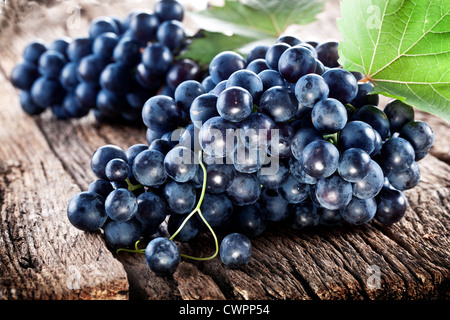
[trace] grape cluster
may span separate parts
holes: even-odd
[[[162,0],[155,4],[153,12],[142,10],[133,10],[123,20],[113,16],[98,17],[89,23],[88,35],[75,38],[60,38],[48,44],[40,40],[35,40],[27,45],[23,53],[23,60],[14,67],[10,76],[11,83],[20,91],[20,103],[24,111],[31,115],[41,114],[46,108],[51,108],[53,115],[59,119],[78,118],[86,116],[92,109],[97,121],[141,123],[141,110],[145,101],[159,92],[172,92],[180,82],[190,79],[197,79],[200,75],[200,68],[193,60],[177,58],[185,48],[188,40],[182,21],[184,14],[184,7],[177,0]]]
[[[269,224],[279,222],[298,231],[316,226],[361,225],[375,219],[383,224],[390,225],[399,221],[407,211],[407,199],[402,192],[417,185],[420,177],[418,162],[425,157],[433,142],[433,131],[425,122],[415,120],[413,108],[398,100],[391,100],[383,110],[378,107],[379,97],[373,92],[373,86],[362,74],[349,72],[338,65],[337,41],[305,42],[291,36],[283,36],[270,46],[256,46],[244,57],[235,52],[225,51],[214,57],[209,66],[209,74],[201,81],[187,80],[179,84],[172,95],[156,95],[147,100],[142,109],[142,119],[147,128],[147,144],[135,144],[125,151],[114,145],[101,146],[91,157],[92,169],[99,179],[91,183],[88,191],[78,194],[69,202],[68,219],[79,229],[90,231],[103,228],[107,243],[114,248],[132,248],[141,237],[153,237],[146,248],[138,251],[145,254],[148,267],[159,275],[173,274],[180,260],[180,254],[173,240],[189,241],[197,236],[207,227],[226,232],[220,246],[220,256],[224,264],[234,269],[249,263],[251,252],[250,239],[261,235]],[[165,220],[170,237],[154,236]]]

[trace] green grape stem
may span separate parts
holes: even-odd
[[[183,228],[188,221],[194,214],[198,213],[200,217],[206,225],[210,231],[214,239],[215,243],[215,250],[214,254],[208,257],[196,257],[184,254],[180,254],[182,257],[194,260],[201,261],[205,261],[210,260],[216,257],[219,251],[218,239],[214,231],[203,215],[200,208],[204,198],[206,192],[207,174],[206,168],[202,161],[202,151],[199,151],[198,160],[199,160],[199,164],[203,171],[203,182],[201,194],[198,202],[196,206],[193,211],[189,214],[179,227],[169,239],[172,240],[176,237]],[[138,244],[140,241],[139,239],[135,244],[135,249],[118,248],[115,253],[122,251],[134,253],[138,253],[145,254],[145,249],[138,249]],[[128,190],[132,191],[142,187],[144,186],[142,185],[133,186],[127,177],[126,181],[129,187]]]
[[[186,218],[180,226],[170,238],[170,240],[173,240],[183,228],[189,219],[196,213],[198,213],[200,217],[206,225],[210,231],[214,239],[215,243],[215,250],[214,254],[208,257],[195,257],[188,255],[184,254],[180,254],[180,256],[194,260],[201,261],[211,260],[217,256],[219,249],[217,237],[214,231],[203,215],[200,208],[204,198],[206,191],[207,176],[207,172],[205,167],[202,161],[202,153],[203,152],[199,151],[198,160],[201,167],[203,171],[203,182],[201,194],[197,205],[194,209]]]

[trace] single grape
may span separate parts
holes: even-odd
[[[388,102],[384,108],[384,112],[387,116],[389,120],[392,133],[396,132],[400,132],[403,126],[409,122],[414,120],[414,109],[410,106],[399,100],[393,99]]]
[[[250,262],[251,256],[251,242],[245,235],[237,233],[232,233],[223,238],[221,243],[219,252],[221,260],[225,265],[231,268],[238,268],[242,267]]]
[[[108,217],[105,211],[104,204],[104,198],[97,193],[89,192],[81,192],[71,198],[67,208],[67,215],[71,224],[78,229],[85,231],[94,231],[100,229],[106,221]]]
[[[310,228],[318,225],[320,220],[320,216],[317,208],[312,201],[307,200],[300,203],[291,205],[290,210],[292,210],[292,217],[291,224],[294,230],[301,230],[306,228]]]
[[[200,129],[198,137],[202,150],[208,155],[218,158],[222,158],[232,153],[237,145],[236,129],[237,129],[235,124],[219,116],[211,118],[204,123]]]
[[[358,87],[356,79],[353,74],[348,71],[344,69],[338,68],[331,68],[321,75],[329,87],[329,97],[334,98],[338,100],[344,104],[348,103],[356,97],[358,91]]]
[[[292,46],[298,45],[302,43],[302,41],[296,37],[289,35],[279,37],[276,41],[276,43],[284,43],[289,45]]]
[[[88,187],[88,191],[99,195],[106,199],[107,197],[114,189],[110,182],[111,181],[100,179],[92,181]]]
[[[261,188],[258,180],[256,174],[251,174],[236,172],[233,181],[226,191],[227,194],[232,203],[239,206],[248,205],[255,203],[258,200],[261,193]]]
[[[326,98],[328,99],[321,100],[315,104],[312,110],[312,121],[315,128],[320,132],[324,134],[332,134],[342,130],[345,126],[348,120],[347,115],[347,111],[343,104],[337,100],[332,98]]]
[[[311,51],[304,47],[296,46],[297,47],[292,47],[283,52],[278,62],[278,71],[285,79],[291,83],[295,83],[303,76],[309,73],[314,73],[316,65],[314,56]]]
[[[274,70],[265,70],[258,73],[258,75],[261,80],[263,84],[263,91],[265,91],[272,87],[277,86],[284,86],[285,82],[281,75],[276,71]]]
[[[128,67],[124,63],[114,62],[106,66],[100,76],[100,84],[102,88],[111,91],[118,93],[122,93],[124,94],[129,91],[131,80],[130,72]]]
[[[373,128],[368,124],[361,121],[356,120],[347,123],[340,133],[338,145],[339,145],[339,149],[343,151],[350,148],[358,148],[363,150],[370,154],[374,151],[376,138]]]
[[[186,59],[182,59],[176,60],[167,72],[165,77],[167,88],[174,91],[177,87],[179,85],[183,82],[189,80],[199,80],[201,73],[199,65],[194,61],[190,59],[184,58]]]
[[[238,87],[242,88],[246,90],[252,95],[253,101],[258,102],[260,98],[263,91],[263,84],[261,80],[255,72],[245,69],[241,70],[237,70],[230,75],[226,84],[227,88],[234,87]]]
[[[296,82],[295,89],[295,94],[298,102],[307,107],[313,108],[316,103],[327,98],[328,98],[329,90],[328,86],[325,81],[320,75],[314,74],[308,74],[303,76]]]
[[[79,82],[78,73],[78,64],[74,62],[70,62],[65,64],[61,71],[59,75],[59,80],[62,87],[66,90],[71,92],[75,90],[80,81]]]
[[[177,182],[186,182],[194,178],[197,172],[199,165],[195,163],[195,156],[193,152],[189,149],[181,146],[177,146],[171,150],[167,153],[164,159],[164,168],[168,176]]]
[[[383,186],[384,182],[384,176],[382,168],[378,164],[378,163],[371,159],[370,163],[370,167],[369,171],[366,176],[362,179],[353,184],[353,195],[360,199],[366,199],[371,198],[377,195]]]
[[[105,168],[105,173],[108,179],[112,181],[120,182],[121,181],[125,181],[128,177],[130,173],[130,168],[127,161],[124,160],[119,158],[115,158],[117,159],[113,159],[108,162]]]
[[[121,63],[129,67],[133,67],[137,65],[141,60],[141,46],[140,42],[131,38],[126,38],[121,38],[118,43],[114,49],[113,54],[114,61],[117,63]]]
[[[202,214],[210,226],[214,228],[217,227],[222,227],[226,225],[229,221],[233,212],[233,205],[232,203],[225,193],[215,194],[209,193],[205,193],[203,201],[200,207]]]
[[[303,169],[305,173],[315,178],[319,179],[328,177],[332,175],[336,170],[338,166],[339,160],[339,152],[337,148],[331,143],[327,141],[323,140],[316,140],[306,145],[301,156],[299,160]]]
[[[248,237],[253,238],[258,236],[262,234],[266,228],[267,224],[267,220],[264,212],[261,208],[258,202],[252,205],[244,206],[235,206],[233,225],[235,225],[238,231]]]
[[[285,43],[278,43],[269,47],[267,51],[265,56],[266,62],[270,69],[274,70],[278,73],[278,66],[279,60],[281,56],[285,51],[291,47],[291,46]]]
[[[232,164],[218,164],[214,163],[212,164],[206,165],[207,175],[207,181],[206,188],[207,192],[212,193],[220,193],[225,192],[228,187],[232,184],[236,170]]]
[[[382,147],[380,157],[382,160],[382,164],[386,169],[394,171],[400,171],[404,170],[408,168],[413,164],[415,157],[415,152],[413,147],[408,141],[403,138],[399,137],[394,137],[385,142]]]
[[[355,148],[351,148],[344,151],[339,161],[338,168],[339,175],[345,180],[349,182],[355,182],[359,181],[365,177],[369,173],[370,169],[371,158],[366,152],[361,149]]]
[[[236,52],[228,51],[223,51],[215,56],[211,61],[209,65],[209,73],[213,81],[217,84],[222,81],[228,79],[231,74],[238,70],[244,69],[246,66],[246,62],[244,58]]]
[[[185,33],[183,24],[179,21],[175,20],[169,20],[164,22],[157,28],[157,38],[159,42],[173,51],[179,50],[183,46],[185,42],[186,35]]]
[[[37,64],[42,53],[44,53],[47,49],[47,47],[43,40],[37,39],[28,44],[25,48],[22,55],[23,59],[28,62],[33,64]]]
[[[331,68],[335,68],[340,66],[338,61],[339,57],[338,49],[339,43],[338,41],[334,40],[330,40],[319,43],[316,48],[315,47],[318,57],[318,59],[327,67]]]
[[[264,58],[261,58],[254,60],[249,63],[248,64],[246,68],[246,69],[255,73],[258,74],[265,70],[269,70],[269,67],[268,67],[265,59]]]
[[[143,229],[139,221],[132,219],[127,221],[115,221],[111,220],[106,223],[104,230],[105,239],[108,245],[114,249],[125,248],[133,248],[135,244],[141,237]]]
[[[10,80],[14,87],[21,90],[30,90],[34,82],[40,75],[38,69],[34,64],[25,61],[16,65],[13,69],[10,76]]]
[[[432,128],[424,121],[417,120],[415,121],[411,121],[405,124],[402,128],[400,132],[400,136],[410,142],[416,153],[417,152],[422,152],[428,150],[432,145],[434,141],[434,134]]]
[[[218,96],[214,94],[210,93],[205,93],[198,96],[193,100],[191,105],[189,111],[190,118],[193,124],[198,128],[199,128],[208,120],[213,117],[219,116],[216,106],[218,102]]]
[[[175,181],[169,181],[164,187],[164,197],[171,211],[177,214],[183,214],[191,212],[195,206],[196,202],[196,192],[194,187],[190,182],[184,183],[179,183]]]
[[[253,61],[259,59],[265,59],[265,56],[267,51],[269,47],[268,45],[257,45],[253,47],[252,47],[250,51],[248,53],[246,59],[247,64],[249,64]]]
[[[375,198],[361,199],[353,197],[351,201],[341,210],[341,215],[344,220],[353,225],[361,225],[366,223],[370,221],[374,217],[377,210],[377,204]]]
[[[288,178],[281,186],[278,190],[281,195],[290,203],[299,203],[303,201],[308,197],[309,193],[309,185],[302,183],[297,180],[292,176],[289,176]]]
[[[168,213],[166,204],[162,197],[150,191],[148,191],[141,194],[137,197],[137,202],[138,208],[135,216],[138,221],[147,229],[160,225],[165,219]]]
[[[144,123],[147,127],[156,129],[162,131],[167,132],[171,130],[175,129],[181,117],[182,113],[181,109],[173,98],[166,96],[162,95],[158,95],[150,98],[144,105],[142,109],[142,118]]]
[[[340,210],[332,210],[321,207],[319,207],[319,211],[320,219],[319,224],[325,226],[337,226],[342,224],[343,219],[341,215]]]
[[[345,207],[351,201],[352,197],[352,184],[342,179],[338,174],[335,174],[330,177],[318,180],[316,185],[315,194],[319,203],[324,207],[332,210],[341,209]]]
[[[78,37],[74,39],[73,39],[67,47],[66,51],[67,57],[68,57],[70,61],[78,63],[82,58],[92,53],[92,48],[93,38],[83,37]]]
[[[109,217],[115,221],[125,221],[129,220],[135,216],[138,207],[137,202],[136,196],[130,191],[126,189],[122,188],[118,188],[109,194],[105,201],[105,210]]]
[[[240,136],[241,140],[247,148],[252,149],[256,148],[265,150],[271,142],[272,131],[275,130],[275,124],[273,120],[267,115],[262,113],[257,112],[255,113],[251,113],[241,124]]]
[[[265,151],[261,149],[247,149],[243,143],[238,143],[238,145],[234,151],[232,156],[234,166],[237,171],[244,173],[254,173],[260,170],[265,161],[266,155]]]
[[[174,95],[174,99],[184,112],[189,112],[189,111],[194,100],[201,95],[207,92],[201,83],[195,80],[188,80],[181,83],[175,90]]]
[[[146,45],[147,43],[156,39],[156,33],[159,28],[159,20],[157,16],[153,14],[146,12],[141,12],[134,15],[130,21],[128,31],[134,39],[138,40],[142,45]]]
[[[145,252],[145,256],[146,262],[148,266],[155,274],[163,276],[171,275],[175,272],[178,265],[180,261],[180,254],[178,248],[174,242],[166,238],[161,237],[157,237],[150,241],[146,248]]]
[[[243,120],[251,113],[253,105],[253,98],[249,91],[244,88],[236,86],[228,87],[228,81],[227,83],[227,88],[221,92],[217,99],[217,104],[216,106],[218,114],[223,118],[229,121],[234,122],[238,122]]]
[[[119,41],[119,36],[116,34],[111,32],[107,32],[100,35],[95,38],[92,45],[92,53],[97,56],[101,57],[105,59],[112,59],[113,53],[115,47]]]
[[[36,115],[40,114],[46,110],[46,108],[38,105],[34,102],[31,95],[29,91],[26,91],[22,90],[19,95],[20,104],[22,108],[27,114],[32,115]]]
[[[159,1],[155,3],[154,8],[154,12],[162,23],[164,21],[173,20],[182,21],[184,16],[184,7],[179,1],[175,0],[162,0],[164,1]]]
[[[173,148],[173,144],[172,143],[162,139],[154,139],[148,148],[150,150],[155,150],[160,152],[164,155],[165,155]]]
[[[275,86],[266,90],[261,97],[259,105],[262,112],[268,115],[276,122],[285,122],[289,120],[294,117],[297,111],[298,107],[298,102],[294,94],[288,88],[280,86]]]
[[[165,182],[167,178],[167,174],[164,168],[164,156],[161,152],[154,150],[145,150],[138,154],[135,158],[133,162],[132,168],[132,172],[135,179],[140,183],[146,186],[160,186]]]
[[[32,86],[30,91],[31,97],[34,103],[39,107],[43,108],[57,104],[62,101],[62,99],[64,96],[64,91],[58,80],[51,79],[41,76],[34,82]]]
[[[416,161],[414,161],[409,168],[402,171],[388,171],[386,176],[392,186],[396,189],[401,191],[406,190],[412,189],[419,183],[420,177],[420,169]]]
[[[89,37],[93,39],[99,36],[104,33],[110,32],[111,33],[118,34],[119,32],[118,28],[115,22],[111,18],[106,16],[102,16],[94,19],[90,22],[88,30]]]
[[[408,206],[408,202],[405,196],[401,191],[389,188],[382,188],[380,192],[376,197],[377,205],[377,211],[375,217],[375,219],[382,223],[386,225],[390,225],[396,223],[401,220],[404,216],[406,212]]]

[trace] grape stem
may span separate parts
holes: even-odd
[[[170,238],[170,241],[174,239],[182,229],[189,219],[196,213],[198,213],[200,217],[206,225],[210,231],[214,239],[215,243],[215,250],[214,254],[208,257],[195,257],[188,255],[184,254],[180,254],[180,256],[194,260],[201,261],[211,260],[217,256],[219,249],[217,237],[214,231],[207,221],[204,217],[202,213],[200,208],[204,198],[206,191],[207,176],[207,172],[205,167],[202,161],[202,151],[199,151],[198,160],[199,164],[203,171],[203,182],[201,194],[197,205],[194,209],[186,218],[180,226]]]
[[[207,172],[205,167],[202,161],[202,151],[199,151],[198,160],[201,167],[203,171],[203,182],[201,194],[197,205],[194,209],[186,218],[175,232],[169,239],[172,240],[176,237],[183,228],[189,219],[196,213],[198,213],[200,217],[206,225],[210,231],[214,239],[215,243],[215,250],[214,254],[208,257],[196,257],[184,254],[180,254],[180,256],[186,258],[199,261],[205,261],[210,260],[216,257],[218,253],[219,249],[218,240],[216,235],[214,231],[203,215],[200,208],[204,198],[206,191],[207,176]],[[138,253],[145,254],[145,249],[138,249],[138,244],[140,241],[139,239],[135,244],[135,249],[118,248],[115,253],[122,251],[134,253]],[[131,184],[128,178],[126,180],[128,184],[130,192],[144,186],[138,185],[135,186]]]
[[[332,143],[337,147],[338,145],[339,135],[337,131],[336,133],[325,135],[322,137],[326,140]]]
[[[125,180],[128,186],[128,190],[132,192],[133,191],[138,189],[144,187],[142,184],[134,185],[131,183],[129,178],[125,178],[127,179]]]

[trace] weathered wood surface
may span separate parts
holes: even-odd
[[[47,112],[35,118],[25,115],[19,107],[17,91],[11,86],[7,79],[14,65],[20,61],[23,47],[36,36],[48,41],[64,35],[73,36],[85,34],[88,21],[98,15],[113,14],[123,17],[130,9],[142,6],[141,2],[104,2],[80,1],[75,7],[82,8],[78,28],[69,28],[68,20],[73,14],[75,3],[51,1],[48,9],[35,4],[27,9],[26,1],[17,1],[7,14],[7,19],[1,22],[0,43],[0,299],[307,299],[420,299],[449,298],[450,196],[450,135],[447,123],[433,116],[419,112],[417,116],[431,124],[437,137],[430,156],[420,162],[422,180],[416,188],[406,192],[410,206],[404,219],[394,226],[386,227],[374,221],[358,228],[342,227],[330,229],[322,228],[296,233],[280,225],[271,225],[263,235],[252,241],[254,252],[250,264],[239,270],[228,269],[217,259],[206,262],[183,261],[173,277],[157,277],[147,267],[142,255],[126,253],[115,254],[108,250],[100,233],[80,233],[67,222],[66,205],[75,193],[85,190],[94,177],[89,164],[91,153],[100,146],[110,142],[126,148],[135,143],[145,143],[145,129],[97,124],[92,116],[79,120],[57,121]],[[302,38],[339,39],[335,20],[338,15],[338,1],[330,0],[314,24],[288,30]],[[191,243],[181,245],[183,253],[208,254],[213,250],[212,237],[206,234]]]

